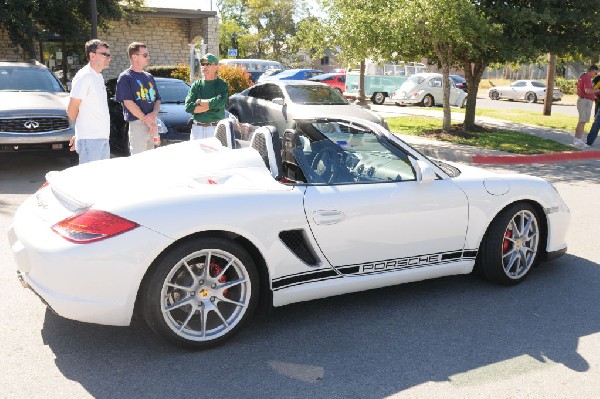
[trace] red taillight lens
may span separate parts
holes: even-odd
[[[74,243],[83,244],[98,241],[118,235],[140,226],[136,223],[104,211],[96,210],[89,210],[66,219],[52,226],[52,230],[67,240]]]

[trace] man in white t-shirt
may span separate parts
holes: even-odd
[[[109,67],[111,56],[108,43],[93,38],[85,44],[85,50],[89,63],[77,72],[73,80],[70,95],[70,99],[67,109],[68,116],[75,124],[75,135],[71,142],[79,156],[79,164],[110,158],[109,138],[110,134],[110,118],[104,81],[101,71]]]

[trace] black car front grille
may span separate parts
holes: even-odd
[[[13,133],[44,133],[62,131],[69,129],[69,122],[67,117],[58,116],[56,117],[42,117],[20,118],[0,118],[0,132]]]

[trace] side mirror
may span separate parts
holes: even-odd
[[[284,104],[284,99],[282,98],[274,98],[272,101],[274,104],[281,105],[283,106]]]
[[[435,180],[437,176],[435,172],[431,166],[425,162],[421,160],[417,160],[417,181],[423,184],[427,184]]]

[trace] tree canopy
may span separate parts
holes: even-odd
[[[6,29],[9,35],[10,44],[16,48],[21,47],[33,60],[36,54],[35,47],[36,42],[44,39],[47,34],[57,34],[66,41],[86,40],[91,38],[91,13],[89,0],[4,0],[0,10],[0,26]],[[134,17],[132,12],[141,9],[144,4],[144,0],[98,0],[96,6],[97,10],[98,26],[103,29],[108,29],[110,20],[130,19]]]

